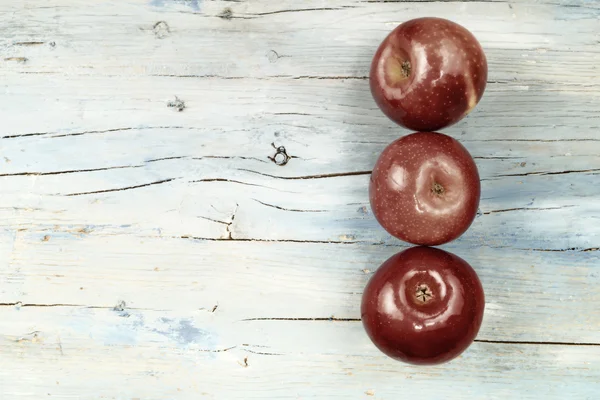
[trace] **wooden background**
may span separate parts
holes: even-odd
[[[599,399],[600,389],[600,3],[596,0],[556,0],[473,2],[400,2],[380,0],[113,0],[1,0],[0,13],[0,399],[414,399]],[[457,361],[437,367],[411,367],[388,359],[376,350],[362,330],[359,309],[362,288],[379,264],[406,246],[383,232],[370,213],[367,189],[369,172],[380,150],[406,132],[389,121],[376,107],[369,92],[367,76],[371,56],[386,34],[405,19],[429,15],[449,18],[469,28],[482,43],[489,61],[489,81],[483,101],[464,121],[443,131],[461,140],[476,159],[482,179],[480,214],[468,233],[445,247],[469,261],[481,277],[487,296],[485,319],[477,341]]]

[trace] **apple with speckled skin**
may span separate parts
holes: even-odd
[[[399,25],[382,41],[373,58],[370,73],[370,89],[375,101],[384,114],[398,124],[414,131],[435,131],[451,125],[462,119],[477,105],[484,93],[487,79],[487,61],[483,49],[472,33],[462,26],[447,19],[428,17],[410,20]]]
[[[459,257],[443,250],[429,247],[413,247],[391,257],[376,271],[369,281],[363,293],[361,308],[361,317],[363,325],[370,339],[381,351],[392,358],[412,364],[427,365],[438,364],[450,361],[466,350],[476,337],[482,323],[485,303],[483,287],[475,271],[466,261]]]
[[[374,216],[382,227],[393,236],[407,242],[419,245],[433,246],[449,242],[459,237],[469,228],[476,216],[480,199],[480,181],[477,167],[472,157],[466,148],[456,140],[445,134],[433,132],[418,132],[397,139],[385,148],[376,162],[370,178],[369,191],[370,203]]]

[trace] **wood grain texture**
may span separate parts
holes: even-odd
[[[446,397],[451,386],[457,397],[538,399],[576,390],[578,398],[593,399],[597,392],[597,371],[600,366],[600,355],[596,348],[590,346],[524,345],[475,342],[468,352],[455,362],[434,368],[422,368],[402,366],[379,353],[374,352],[359,323],[308,321],[254,321],[223,324],[212,318],[219,313],[180,314],[171,312],[96,310],[54,307],[49,309],[27,309],[2,311],[2,319],[12,325],[0,347],[5,356],[0,361],[0,374],[9,384],[2,387],[6,398],[41,397],[46,393],[59,398],[136,398],[153,399],[176,398],[221,398],[244,399],[281,398],[397,398],[399,393],[418,393],[425,396]],[[22,373],[20,386],[10,383],[15,374]],[[27,320],[35,319],[38,331],[31,331]],[[19,369],[15,371],[12,360],[17,360]],[[58,332],[54,330],[57,325],[66,327]],[[37,374],[24,374],[29,370]]]
[[[597,176],[600,172],[600,70],[600,3],[594,0],[457,2],[333,0],[279,1],[137,0],[88,2],[72,0],[0,2],[0,116],[3,123],[0,135],[0,399],[242,399],[297,398],[392,399],[417,396],[456,399],[595,399],[600,391],[600,238]],[[378,227],[368,205],[367,182],[377,155],[389,142],[406,133],[381,115],[369,94],[367,77],[370,59],[377,45],[397,23],[425,14],[451,18],[472,30],[485,48],[490,68],[486,96],[469,117],[445,131],[460,140],[475,157],[482,180],[481,210],[469,232],[445,247],[469,261],[480,275],[486,292],[486,315],[476,343],[460,358],[447,365],[425,369],[402,365],[383,357],[368,341],[359,320],[360,293],[370,275],[386,258],[406,247]]]

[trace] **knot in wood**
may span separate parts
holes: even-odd
[[[289,161],[291,157],[287,154],[286,148],[283,146],[279,146],[277,147],[273,142],[272,144],[273,148],[275,148],[276,152],[273,156],[269,157],[269,159],[279,166],[283,166],[287,164]]]

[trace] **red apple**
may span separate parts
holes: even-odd
[[[482,323],[485,301],[482,285],[476,273],[467,262],[457,256],[442,250],[428,247],[414,247],[392,256],[377,270],[368,283],[363,294],[361,312],[363,325],[372,342],[385,354],[395,359],[413,364],[437,364],[449,361],[462,353],[474,340]]]
[[[418,132],[403,137],[393,142],[383,150],[375,165],[371,175],[369,191],[371,207],[376,218],[380,225],[393,236],[410,243],[431,246],[446,243],[457,238],[467,230],[476,216],[480,198],[480,182],[477,167],[469,152],[456,140],[444,134],[432,132]]]
[[[435,131],[455,123],[467,115],[476,105],[484,94],[487,78],[487,61],[482,47],[473,35],[465,28],[451,21],[439,18],[420,18],[407,21],[396,27],[382,42],[373,58],[370,73],[370,88],[376,103],[387,116],[398,124],[414,131]]]

